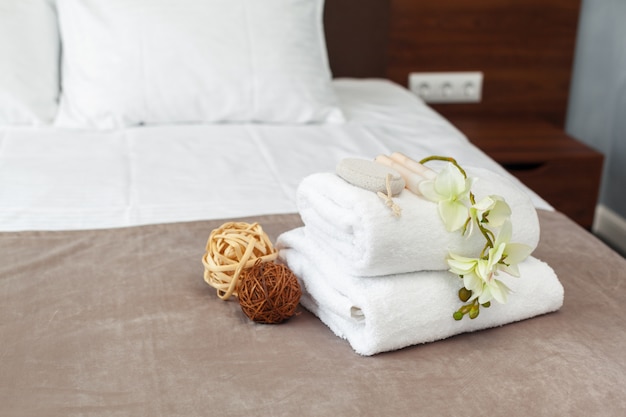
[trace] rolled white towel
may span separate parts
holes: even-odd
[[[304,178],[297,190],[297,204],[308,238],[317,243],[344,273],[366,276],[370,276],[426,270],[440,270],[447,269],[446,259],[450,251],[461,256],[477,257],[485,243],[484,237],[476,230],[470,237],[459,232],[448,232],[439,216],[437,204],[405,190],[394,198],[394,203],[401,208],[401,216],[395,217],[377,194],[352,185],[332,173],[317,173]],[[529,196],[508,179],[491,171],[478,168],[467,168],[468,175],[479,178],[472,187],[477,201],[484,197],[495,194],[503,197],[512,209],[511,221],[513,228],[512,242],[526,244],[534,250],[539,242],[540,228],[536,210]]]
[[[299,279],[303,290],[301,301],[302,305],[316,315],[338,336],[347,340],[355,351],[362,355],[369,355],[442,339],[458,334],[502,325],[558,310],[563,304],[563,288],[550,265],[531,257],[519,264],[520,274],[519,279],[502,273],[498,276],[513,292],[505,305],[493,301],[490,308],[481,308],[480,315],[472,320],[466,317],[459,321],[453,319],[452,314],[463,304],[458,298],[457,293],[462,284],[459,277],[447,271],[427,271],[392,275],[381,277],[362,277],[343,274],[337,271],[337,265],[324,255],[317,245],[306,238],[302,227],[282,234],[277,240],[279,255]]]

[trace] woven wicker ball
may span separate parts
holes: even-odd
[[[239,288],[239,302],[245,315],[252,320],[259,323],[276,324],[280,323],[294,315],[302,293],[297,278],[287,266],[273,262],[262,262],[258,260],[254,266],[246,270],[242,275]]]
[[[277,253],[269,238],[258,223],[228,222],[211,232],[206,245],[206,250],[202,259],[204,267],[204,279],[208,284],[217,289],[217,296],[225,301],[232,295],[237,296],[240,276],[243,271],[253,266],[258,259],[264,262],[272,261],[277,258]]]

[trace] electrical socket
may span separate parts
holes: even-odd
[[[481,101],[483,76],[483,72],[414,72],[409,74],[409,89],[416,94],[426,102],[431,103],[469,103]]]

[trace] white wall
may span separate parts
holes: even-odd
[[[605,163],[599,202],[600,208],[597,212],[593,230],[622,252],[626,254],[626,0],[582,0],[580,20],[572,83],[566,125],[567,132],[605,155]]]

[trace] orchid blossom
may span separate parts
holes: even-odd
[[[506,303],[510,290],[504,283],[496,278],[498,270],[514,276],[519,276],[518,264],[529,256],[531,248],[526,245],[509,242],[512,232],[511,222],[507,220],[503,224],[497,236],[493,247],[489,249],[486,257],[480,258],[469,258],[456,255],[451,253],[448,260],[449,270],[463,278],[464,287],[472,292],[471,301],[477,298],[480,305],[489,302],[493,299],[501,303]]]
[[[438,203],[439,214],[449,232],[453,232],[462,229],[462,234],[471,234],[475,226],[485,238],[486,242],[480,254],[475,258],[466,257],[450,253],[447,260],[449,271],[461,277],[464,285],[459,291],[459,298],[466,304],[452,315],[457,320],[461,320],[466,313],[472,319],[477,318],[481,306],[488,307],[494,299],[500,303],[506,303],[511,290],[497,277],[500,272],[519,277],[518,264],[530,255],[532,248],[526,245],[510,242],[512,235],[512,226],[510,220],[512,210],[502,197],[497,195],[490,195],[477,202],[470,188],[475,180],[467,177],[465,172],[454,159],[440,156],[431,156],[420,161],[420,163],[436,160],[449,162],[437,175],[434,179],[423,181],[419,184],[419,190],[426,199]]]
[[[468,301],[474,301],[476,298],[479,304],[484,304],[489,302],[493,299],[501,303],[506,303],[508,294],[510,290],[504,283],[496,278],[498,268],[497,265],[502,256],[505,244],[496,249],[490,249],[487,259],[467,258],[452,254],[448,260],[451,272],[462,276],[464,287],[472,292],[472,296]]]
[[[470,216],[477,222],[488,224],[493,227],[500,227],[505,221],[509,219],[512,212],[510,207],[502,197],[497,195],[491,195],[484,198],[477,203],[473,204],[470,210]]]
[[[422,181],[419,185],[419,190],[426,199],[438,203],[438,207],[439,213],[444,222],[447,231],[453,232],[462,228],[466,223],[469,216],[469,212],[466,204],[469,200],[471,186],[473,182],[473,179],[465,177],[464,173],[460,172],[451,162],[440,171],[434,179]]]
[[[508,220],[503,223],[494,243],[494,247],[503,247],[501,258],[497,264],[497,268],[502,271],[514,276],[519,277],[519,273],[518,264],[526,259],[532,253],[532,248],[528,245],[517,243],[511,243],[510,240],[512,236],[512,223]]]

